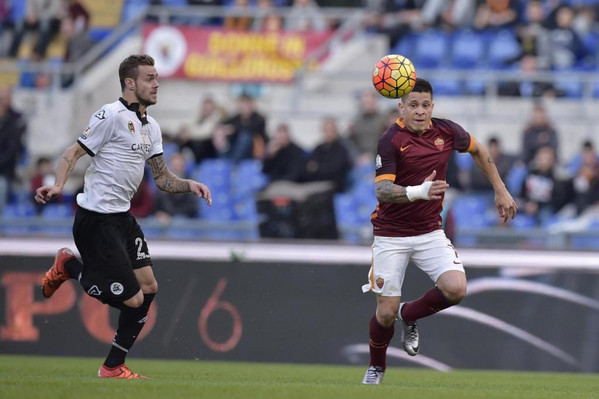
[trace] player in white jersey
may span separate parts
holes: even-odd
[[[42,280],[42,292],[45,298],[51,297],[61,284],[70,278],[78,279],[87,294],[120,310],[118,325],[110,352],[97,373],[100,378],[146,379],[125,366],[125,358],[147,320],[148,311],[158,287],[152,268],[152,263],[143,232],[129,211],[130,202],[142,179],[146,162],[149,167],[158,188],[169,193],[193,193],[211,203],[211,193],[206,185],[192,180],[178,178],[167,168],[162,146],[161,130],[156,121],[146,113],[147,107],[156,103],[159,84],[153,58],[147,55],[130,55],[119,66],[119,77],[123,95],[117,102],[105,105],[91,117],[89,125],[74,144],[66,149],[57,167],[54,184],[41,187],[36,190],[35,200],[42,205],[61,194],[63,187],[79,158],[87,154],[93,157],[85,175],[84,192],[77,196],[78,207],[73,227],[74,240],[81,255],[81,263],[70,249],[64,247],[58,251],[53,264]]]

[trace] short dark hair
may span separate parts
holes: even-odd
[[[426,93],[430,93],[432,99],[433,95],[433,88],[431,84],[426,80],[421,78],[417,78],[416,81],[415,85],[411,92]]]
[[[138,75],[138,67],[141,65],[155,66],[155,62],[153,58],[146,54],[135,54],[131,55],[121,62],[119,69],[119,76],[121,88],[123,91],[125,88],[125,79],[129,78],[136,79]]]

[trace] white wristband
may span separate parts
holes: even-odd
[[[415,186],[406,186],[406,195],[411,203],[412,202],[418,200],[430,200],[429,194],[429,190],[433,182],[431,181],[424,181],[421,185]]]

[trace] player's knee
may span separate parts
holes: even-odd
[[[376,316],[378,321],[382,326],[387,327],[392,325],[395,321],[398,313],[398,309],[393,310],[393,309],[386,307],[377,308]]]
[[[454,282],[452,283],[446,284],[442,290],[443,294],[449,302],[453,304],[457,304],[462,301],[466,294],[466,284],[459,282]]]
[[[146,294],[153,294],[157,293],[158,289],[158,284],[156,280],[153,281],[147,284],[143,284],[141,287],[143,293]]]
[[[138,308],[142,306],[144,302],[144,298],[143,294],[140,290],[136,295],[123,302],[126,306],[134,308]]]

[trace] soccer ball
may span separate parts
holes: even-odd
[[[378,61],[373,69],[372,80],[374,86],[378,93],[388,98],[399,98],[409,93],[413,88],[416,82],[417,75],[414,67],[411,61],[407,58],[403,56],[395,54],[391,54],[385,56]]]

